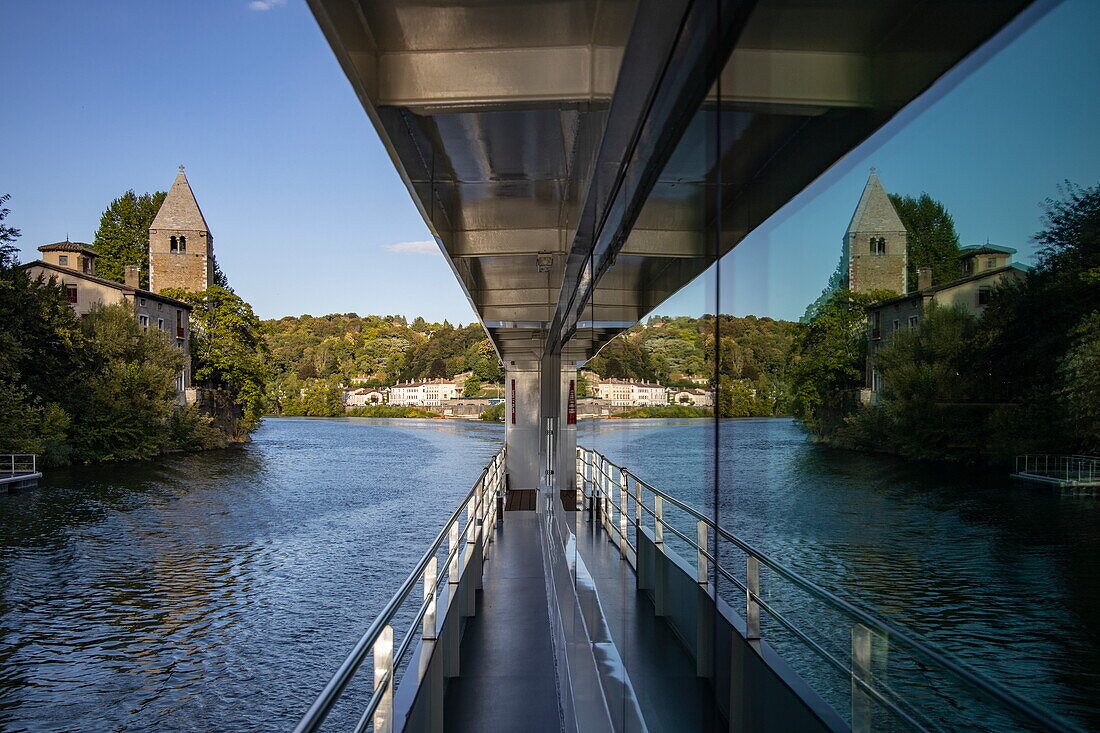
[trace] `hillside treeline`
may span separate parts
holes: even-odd
[[[456,327],[447,322],[433,324],[419,317],[410,322],[404,316],[362,316],[351,314],[289,317],[265,322],[274,375],[269,393],[273,410],[328,414],[337,410],[335,385],[366,377],[366,386],[389,386],[399,381],[450,377],[469,370],[475,383],[502,383],[503,369],[480,324]],[[786,370],[795,324],[766,318],[722,316],[718,322],[719,339],[716,351],[714,315],[700,318],[654,316],[613,340],[585,366],[603,377],[655,381],[672,387],[699,387],[688,376],[713,377],[716,352],[721,365],[720,413],[729,416],[785,414],[789,402]]]

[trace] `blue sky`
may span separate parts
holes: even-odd
[[[217,256],[238,292],[264,317],[337,312],[422,314],[432,320],[471,321],[473,313],[442,258],[421,244],[429,235],[307,8],[296,0],[192,0],[186,3],[68,1],[0,4],[0,62],[4,113],[0,120],[0,193],[11,193],[9,224],[22,229],[23,260],[34,258],[34,246],[66,237],[91,242],[102,208],[125,190],[165,190],[182,162],[215,236]],[[1040,204],[1064,178],[1090,185],[1100,181],[1100,45],[1100,1],[1068,0],[904,126],[896,125],[858,150],[722,261],[722,310],[796,319],[836,266],[843,231],[872,164],[892,193],[932,193],[953,211],[964,244],[987,241],[1017,247],[1025,261],[1032,250],[1028,237],[1039,228]],[[713,311],[713,276],[706,276],[659,309],[662,314]]]

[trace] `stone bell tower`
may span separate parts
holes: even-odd
[[[166,289],[178,288],[190,291],[204,291],[213,281],[213,239],[181,165],[174,181],[149,230],[149,285],[152,292],[158,293]]]
[[[881,290],[904,294],[907,290],[907,231],[873,168],[844,238],[844,248],[848,264],[848,289],[858,294]]]

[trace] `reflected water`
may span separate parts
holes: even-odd
[[[1090,728],[1100,728],[1100,604],[1100,500],[1072,497],[1014,483],[1003,474],[911,463],[885,456],[843,451],[813,444],[791,419],[719,420],[721,451],[719,521],[724,527],[798,570],[813,581],[920,634],[1019,695]],[[584,426],[577,442],[601,452],[661,488],[710,514],[713,506],[714,424],[710,421],[633,421],[592,422]]]

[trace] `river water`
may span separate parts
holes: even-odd
[[[40,489],[0,497],[0,729],[7,731],[132,730],[272,730],[290,727],[394,590],[500,444],[501,425],[441,421],[268,419],[247,448],[124,465],[49,471]],[[788,420],[722,420],[719,507],[722,523],[832,589],[895,618],[1012,687],[1086,726],[1100,729],[1100,507],[1093,499],[1063,498],[978,473],[944,470],[815,446]],[[579,440],[702,508],[713,502],[714,426],[708,421],[637,421],[585,423]]]

